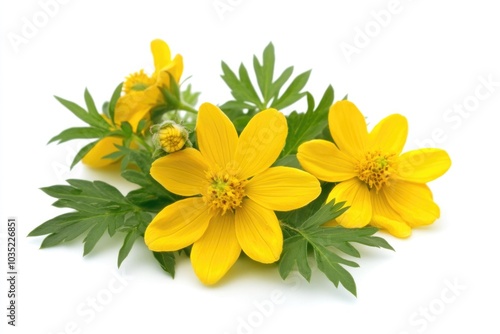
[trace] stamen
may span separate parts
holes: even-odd
[[[389,184],[390,178],[395,171],[396,154],[384,154],[379,150],[372,152],[368,152],[365,156],[355,167],[359,179],[367,184],[370,189],[375,188],[377,192],[384,186]]]
[[[210,171],[206,173],[209,183],[207,190],[203,198],[205,202],[213,210],[218,211],[222,216],[228,211],[234,212],[236,208],[240,207],[245,196],[245,186],[248,181],[246,180],[240,180],[226,171],[214,172]]]

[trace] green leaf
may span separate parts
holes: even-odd
[[[301,91],[305,86],[309,78],[311,70],[309,70],[296,77],[282,95],[274,101],[271,105],[271,107],[278,109],[284,108],[296,102],[302,98],[306,93]]]
[[[264,50],[261,63],[255,55],[253,58],[253,67],[259,91],[258,93],[245,66],[241,64],[238,71],[239,77],[229,67],[225,62],[221,63],[223,73],[221,77],[231,90],[234,100],[225,103],[220,107],[225,112],[232,109],[239,112],[236,117],[246,114],[245,111],[256,112],[272,107],[278,109],[286,107],[300,100],[305,94],[302,90],[307,82],[310,74],[310,70],[305,72],[293,79],[284,93],[280,97],[279,95],[283,87],[290,78],[293,72],[293,67],[286,68],[284,72],[279,75],[277,80],[273,82],[275,67],[275,60],[274,47],[271,42]],[[228,115],[232,121],[236,118]]]
[[[273,80],[275,61],[274,47],[272,43],[269,43],[267,47],[264,50],[263,55],[262,66],[259,62],[256,56],[254,56],[253,61],[254,69],[259,87],[263,97],[266,105],[274,95],[273,94]]]
[[[120,83],[115,89],[113,93],[110,101],[108,107],[108,114],[110,119],[114,124],[115,116],[115,110],[117,102],[121,95],[123,84],[124,83]]]
[[[136,239],[140,236],[139,232],[135,229],[131,229],[127,234],[125,238],[122,246],[119,251],[118,260],[118,266],[119,268],[126,257],[127,257],[131,250]]]
[[[84,97],[88,112],[89,112],[89,114],[96,118],[100,118],[102,116],[100,116],[95,104],[95,103],[91,95],[88,90],[89,89],[85,89]]]
[[[101,115],[89,112],[77,104],[59,97],[55,96],[56,99],[76,116],[86,123],[92,126],[97,128],[108,129],[109,125],[104,119]],[[87,100],[91,98],[86,90],[85,96]]]
[[[355,296],[357,295],[356,286],[355,282],[351,274],[338,263],[345,263],[347,261],[342,261],[343,259],[334,253],[320,245],[314,248],[314,253],[315,257],[318,267],[337,288],[340,282],[345,288]],[[351,262],[352,266],[357,266],[357,264]],[[351,265],[349,263],[346,264]]]
[[[299,169],[303,169],[302,168],[296,156],[297,155],[287,155],[282,158],[276,161],[273,165],[274,166],[286,166],[295,168]]]
[[[236,100],[237,101],[242,101],[249,102],[253,105],[260,106],[261,104],[257,96],[256,100],[255,91],[253,88],[249,91],[247,88],[249,83],[243,83],[229,67],[225,62],[221,62],[223,73],[222,78],[231,89],[231,93]],[[241,72],[241,68],[245,66],[241,65],[240,68],[240,74]],[[245,68],[244,72],[247,73]],[[262,106],[260,109],[264,109]]]
[[[172,278],[174,278],[175,274],[175,254],[172,252],[153,252],[153,254],[155,258],[159,263],[161,267],[165,272],[169,273]]]
[[[83,121],[91,125],[95,124],[94,118],[84,109],[75,103],[56,96],[55,97],[56,99],[69,110],[76,116],[82,120]]]
[[[297,265],[300,274],[309,282],[311,277],[312,272],[308,260],[308,242],[303,238],[297,235],[296,235],[288,239],[279,263],[279,270],[280,276],[284,279],[289,275],[295,265]]]
[[[379,230],[373,227],[369,227],[354,229],[349,229],[341,227],[323,227],[325,223],[335,219],[347,209],[342,203],[331,202],[321,205],[331,190],[331,184],[325,184],[321,195],[309,205],[294,212],[278,215],[284,231],[284,243],[283,250],[279,264],[279,273],[284,280],[296,266],[299,273],[309,281],[311,276],[309,264],[310,255],[307,249],[312,249],[314,259],[320,271],[337,287],[341,284],[348,291],[356,296],[356,287],[353,277],[343,266],[358,267],[358,263],[344,258],[341,254],[358,258],[361,254],[351,243],[356,243],[374,247],[392,249],[384,239],[372,235]]]
[[[42,243],[41,248],[54,246],[74,239],[88,231],[84,239],[84,256],[92,251],[107,229],[110,236],[114,235],[117,229],[121,228],[127,231],[134,229],[140,233],[144,230],[143,226],[147,226],[151,219],[151,215],[144,213],[134,213],[136,209],[116,188],[102,181],[92,181],[73,179],[67,180],[69,185],[57,185],[40,189],[48,195],[57,199],[53,206],[64,208],[70,208],[76,211],[62,214],[43,223],[30,232],[28,236],[37,236],[48,235]],[[130,217],[138,217],[137,225],[125,226]]]
[[[192,88],[191,84],[188,84],[185,90],[183,90],[181,94],[183,102],[191,106],[195,106],[197,104],[198,100],[199,97],[201,93],[199,92],[192,92]]]
[[[84,256],[91,252],[94,248],[97,243],[104,233],[108,228],[108,221],[112,220],[113,218],[109,216],[106,216],[103,221],[100,222],[95,224],[88,233],[84,240]]]
[[[240,81],[245,90],[247,91],[250,96],[252,102],[254,102],[257,106],[261,104],[260,99],[260,98],[254,88],[250,78],[247,70],[243,64],[240,64],[239,71],[239,73]]]
[[[86,145],[82,148],[79,151],[75,156],[70,167],[71,170],[77,163],[81,161],[86,154],[100,141],[98,140],[95,141],[90,143]]]
[[[272,98],[276,99],[278,96],[280,91],[284,85],[289,79],[293,73],[294,66],[289,66],[291,67],[286,68],[283,72],[278,78],[272,85],[272,88],[269,94]]]
[[[328,125],[328,115],[329,109],[333,102],[334,96],[333,88],[330,85],[326,90],[321,100],[315,110],[314,105],[314,100],[310,94],[307,94],[308,98],[308,109],[306,113],[301,113],[293,112],[287,117],[288,129],[288,133],[285,147],[281,155],[283,157],[296,153],[299,146],[304,142],[315,138],[321,135],[323,131]]]
[[[73,127],[75,128],[70,128],[63,131],[59,134],[50,139],[49,143],[53,142],[58,141],[59,144],[70,140],[80,139],[103,138],[109,131],[101,128],[89,127]]]
[[[165,109],[165,111],[176,109],[178,109],[180,105],[180,101],[179,97],[174,94],[168,89],[164,87],[160,87],[160,89],[166,102]]]

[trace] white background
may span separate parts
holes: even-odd
[[[401,334],[426,333],[499,333],[498,304],[500,297],[498,266],[498,161],[500,89],[500,21],[493,0],[455,1],[401,0],[395,8],[390,0],[364,1],[252,1],[248,0],[136,1],[59,0],[49,16],[43,14],[44,0],[1,1],[0,90],[1,218],[1,268],[6,268],[6,224],[8,216],[18,217],[18,327],[6,326],[7,280],[0,279],[0,319],[3,333],[105,333],[114,332],[221,333],[256,333],[305,332],[317,327],[316,332]],[[150,73],[152,69],[149,41],[160,37],[169,43],[173,53],[182,53],[185,65],[184,78],[191,76],[190,83],[202,93],[200,102],[224,103],[230,96],[221,78],[220,60],[225,60],[233,69],[242,61],[250,65],[253,53],[259,55],[271,40],[275,46],[279,70],[294,64],[297,73],[313,69],[308,88],[317,98],[332,83],[338,100],[348,93],[372,125],[390,113],[398,112],[409,118],[410,130],[406,150],[430,145],[448,150],[454,164],[446,175],[430,184],[443,215],[432,227],[415,230],[411,239],[399,240],[383,234],[397,252],[362,248],[361,267],[352,271],[358,286],[358,299],[333,285],[315,268],[311,283],[294,278],[283,283],[276,268],[241,260],[216,287],[205,287],[197,280],[186,257],[179,260],[175,280],[165,275],[139,239],[119,271],[116,267],[118,240],[103,240],[92,254],[83,259],[81,239],[52,249],[38,250],[43,238],[26,238],[27,233],[40,224],[64,211],[51,207],[52,200],[38,188],[61,183],[67,178],[104,179],[125,191],[130,188],[111,171],[94,171],[79,165],[69,172],[68,163],[82,143],[46,144],[50,138],[65,128],[83,124],[55,101],[54,94],[83,104],[83,91],[87,86],[99,104],[108,99],[114,88],[127,74],[143,68]],[[357,47],[356,53],[346,56],[340,47]],[[29,31],[27,22],[39,24],[37,31]],[[379,13],[390,8],[393,12],[389,18]],[[218,11],[213,4],[230,6]],[[96,311],[91,308],[92,300],[97,300]],[[11,42],[24,37],[21,45]],[[363,29],[371,35],[362,39]]]

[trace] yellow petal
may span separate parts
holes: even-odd
[[[440,216],[440,212],[439,208],[432,198],[432,194],[427,185],[402,181],[394,180],[389,187],[383,188],[382,190],[386,199],[389,204],[403,219],[408,225],[412,227],[431,224]]]
[[[123,145],[122,139],[117,137],[105,137],[98,142],[83,158],[82,161],[86,165],[97,168],[107,166],[116,162],[116,159],[108,159],[102,158],[114,152],[118,151],[115,145]]]
[[[339,150],[333,143],[323,140],[311,140],[300,145],[298,149],[297,157],[302,167],[309,172],[321,180],[329,182],[339,182],[358,176],[354,168],[356,164],[356,160],[342,151]]]
[[[439,177],[445,173],[451,166],[451,161],[447,152],[441,149],[431,148],[427,148],[410,151],[405,153],[400,156],[398,162],[398,171],[396,177],[402,180],[419,183],[426,183]]]
[[[143,91],[132,92],[122,96],[118,100],[115,109],[115,123],[119,125],[123,122],[129,122],[135,132],[140,121],[140,120],[149,118],[149,111],[157,102],[157,96],[159,93],[159,88],[152,86]]]
[[[196,128],[198,145],[202,155],[205,157],[213,170],[223,169],[228,167],[233,161],[234,154],[238,140],[237,132],[233,124],[225,114],[217,107],[209,103],[204,103],[200,105]]]
[[[206,230],[212,215],[201,197],[195,197],[184,199],[176,202],[166,207],[156,215],[145,231],[144,239],[146,244],[150,250],[159,252],[179,250],[192,244],[200,238]]]
[[[396,113],[385,118],[376,125],[369,135],[370,143],[372,150],[380,150],[385,153],[394,153],[399,155],[403,149],[407,138],[408,130],[408,124],[407,119],[403,116]]]
[[[205,191],[208,185],[205,173],[209,168],[199,151],[192,148],[185,149],[165,156],[154,161],[151,167],[151,176],[168,190],[176,194],[183,196],[191,196],[201,194]]]
[[[271,263],[278,260],[282,251],[283,243],[283,235],[277,218],[274,212],[261,206],[250,199],[245,199],[241,208],[236,209],[235,218],[236,236],[244,252],[253,260],[263,263]]]
[[[181,77],[183,72],[183,60],[182,56],[177,54],[172,61],[166,66],[161,69],[157,74],[157,85],[167,87],[165,88],[170,88],[170,75],[174,78],[177,83],[179,83]]]
[[[156,39],[151,42],[151,50],[154,59],[155,73],[156,74],[171,62],[171,54],[170,49],[167,43],[160,39]]]
[[[402,217],[390,206],[385,198],[384,193],[382,192],[371,191],[371,197],[373,210],[373,214],[371,222],[371,225],[386,230],[391,234],[397,237],[401,238],[405,238],[411,236],[411,227],[405,223]]]
[[[344,206],[349,206],[349,209],[336,219],[338,223],[344,227],[351,228],[357,228],[366,226],[370,222],[372,215],[372,207],[370,195],[367,185],[356,178],[354,178],[340,183],[335,186],[327,198],[327,203],[334,199],[336,203],[345,201]]]
[[[207,285],[214,284],[222,278],[237,260],[241,252],[241,248],[238,242],[235,231],[235,221],[234,214],[229,212],[222,216],[216,216],[212,218],[207,229],[201,238],[195,242],[192,248],[190,256],[195,273],[202,282]]]
[[[312,201],[320,194],[321,190],[319,182],[315,177],[308,173],[294,168],[280,166],[276,167],[270,168],[252,178],[245,187],[245,192],[248,197],[257,203],[270,210],[287,211],[302,207]]]
[[[252,118],[241,134],[238,143],[235,155],[236,167],[240,170],[239,178],[246,179],[259,173],[270,167],[274,163],[278,157],[285,144],[288,131],[286,120],[283,114],[275,109],[268,109],[260,112]]]
[[[330,109],[328,119],[329,126],[332,137],[340,150],[351,156],[359,159],[365,154],[368,143],[368,133],[365,118],[358,109],[351,101],[343,100],[335,103]]]

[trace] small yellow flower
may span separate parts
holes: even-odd
[[[157,126],[156,125],[152,127],[153,137],[153,141],[156,147],[168,153],[172,153],[181,150],[186,144],[190,145],[188,137],[188,132],[183,126],[176,123],[172,121],[166,121],[162,124]]]
[[[115,114],[115,121],[119,124],[124,121],[128,121],[135,130],[140,120],[149,118],[149,111],[156,106],[164,103],[163,95],[159,87],[170,89],[170,77],[171,75],[178,84],[183,71],[183,60],[182,56],[178,54],[172,59],[170,49],[167,43],[159,39],[156,39],[151,42],[151,50],[154,59],[155,71],[150,77],[142,70],[128,76],[124,84],[124,94],[117,102]]]
[[[444,174],[450,167],[451,161],[445,150],[431,148],[414,150],[401,154],[407,137],[408,127],[406,118],[398,114],[390,115],[377,124],[372,131],[368,133],[365,119],[355,105],[348,101],[339,101],[332,106],[329,113],[329,128],[335,143],[323,140],[312,140],[299,146],[297,157],[303,168],[321,180],[340,183],[334,187],[327,200],[345,201],[350,208],[336,220],[340,225],[351,228],[362,227],[368,224],[381,228],[398,237],[407,237],[412,233],[410,228],[433,223],[440,215],[440,209],[433,200],[431,191],[426,184]]]
[[[164,87],[168,89],[170,86],[170,75],[174,78],[176,82],[179,82],[183,71],[183,61],[182,56],[176,55],[172,60],[170,49],[167,43],[159,39],[156,39],[151,42],[151,49],[154,59],[155,71],[150,77],[141,70],[128,76],[124,83],[123,94],[118,100],[115,109],[115,124],[110,125],[110,129],[114,130],[123,122],[129,122],[135,131],[139,123],[143,119],[149,119],[149,111],[156,106],[163,103],[163,97],[159,87]],[[113,163],[117,160],[102,158],[118,150],[115,145],[122,145],[122,139],[117,137],[105,137],[96,144],[85,156],[82,160],[82,162],[92,167],[103,167]]]
[[[220,280],[236,261],[242,250],[253,260],[263,263],[272,263],[279,259],[283,245],[282,231],[274,210],[286,211],[302,207],[317,197],[321,190],[318,179],[306,172],[288,167],[269,167],[274,163],[284,146],[288,130],[285,117],[275,109],[267,109],[254,116],[239,137],[229,118],[216,106],[204,102],[199,111],[196,130],[198,149],[189,148],[170,154],[155,161],[151,169],[151,175],[168,190],[179,195],[190,197],[171,204],[158,213],[145,231],[145,242],[152,251],[175,251],[193,245],[190,256],[195,273],[204,284],[213,284]]]

